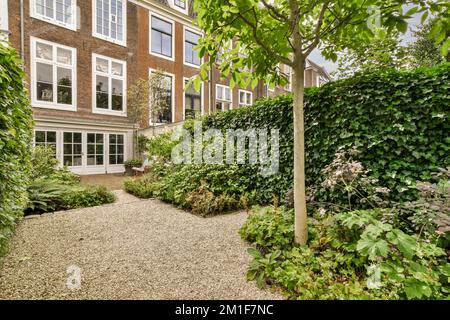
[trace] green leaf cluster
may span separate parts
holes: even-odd
[[[29,162],[32,133],[32,113],[24,83],[24,72],[21,66],[23,64],[14,48],[0,44],[0,255],[5,253],[7,241],[12,232],[14,225],[21,216],[26,202],[26,190],[27,174],[30,168]]]

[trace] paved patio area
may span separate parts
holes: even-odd
[[[108,189],[112,191],[117,190],[122,190],[123,188],[123,181],[130,177],[123,174],[110,174],[106,175],[96,175],[82,176],[80,181],[84,184],[91,185],[98,185],[107,187]]]
[[[278,294],[258,289],[254,282],[246,281],[246,273],[250,259],[246,251],[248,245],[238,236],[238,231],[248,216],[245,212],[207,219],[203,219],[156,200],[140,200],[121,191],[116,191],[119,200],[116,204],[52,214],[24,219],[12,240],[10,254],[6,257],[0,270],[0,299],[262,299],[267,300],[282,298]],[[75,269],[81,271],[81,284],[79,288],[68,289],[67,284]]]

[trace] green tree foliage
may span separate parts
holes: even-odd
[[[405,48],[401,46],[399,39],[399,32],[395,31],[389,32],[385,29],[380,28],[375,32],[375,36],[370,42],[363,44],[357,48],[349,49],[341,54],[338,61],[338,69],[336,74],[338,78],[346,78],[352,76],[356,73],[369,71],[368,72],[391,68],[396,69],[401,69],[406,66],[404,58],[406,54]]]
[[[0,43],[0,254],[4,253],[8,236],[10,235],[17,219],[22,215],[23,208],[26,203],[26,196],[25,189],[27,182],[27,174],[30,168],[29,162],[32,133],[32,113],[24,83],[24,73],[21,67],[22,63],[15,50],[11,47],[6,46]]]
[[[305,98],[305,113],[306,133],[305,137],[307,185],[316,188],[322,201],[342,201],[345,205],[346,199],[336,199],[334,193],[322,187],[323,169],[332,162],[339,148],[351,149],[355,147],[360,152],[358,159],[371,174],[380,180],[380,185],[392,190],[392,198],[400,200],[414,200],[417,192],[410,188],[417,181],[431,180],[431,173],[450,165],[450,128],[449,115],[450,95],[449,90],[450,64],[445,64],[431,69],[422,69],[415,71],[398,71],[392,70],[360,75],[328,84],[321,88],[307,91]],[[256,189],[262,203],[269,203],[275,194],[283,196],[286,191],[292,187],[293,171],[293,130],[292,97],[279,97],[273,99],[263,100],[252,106],[206,117],[203,121],[203,129],[216,128],[224,129],[275,128],[280,129],[280,173],[267,178],[260,177],[258,168],[248,166],[240,169],[240,175],[250,181],[249,188]]]
[[[230,77],[231,86],[237,84],[243,87],[256,87],[260,79],[272,84],[287,84],[287,77],[279,73],[279,65],[283,64],[293,68],[293,101],[294,157],[293,176],[296,219],[295,220],[295,237],[297,242],[305,244],[307,240],[307,225],[305,175],[304,112],[304,81],[305,61],[315,48],[320,47],[325,57],[336,60],[336,53],[348,49],[354,49],[370,41],[374,34],[374,29],[384,26],[390,31],[395,29],[401,32],[407,32],[407,20],[417,13],[429,14],[430,12],[440,17],[440,22],[433,30],[439,38],[445,39],[450,19],[449,3],[430,0],[414,0],[408,1],[388,0],[340,0],[336,1],[320,0],[261,0],[196,0],[195,5],[198,26],[206,33],[199,46],[199,55],[203,56],[207,53],[210,57],[201,68],[200,76],[194,82],[196,89],[200,90],[201,78],[207,79],[211,67],[218,67],[223,78]],[[234,47],[225,53],[220,49],[229,47],[231,41]],[[402,9],[407,3],[413,6],[406,12]],[[450,45],[450,38],[443,47]],[[216,63],[220,56],[220,63]]]
[[[446,61],[450,62],[450,54],[447,54],[446,59],[442,54],[441,47],[431,35],[432,26],[435,21],[431,20],[426,24],[423,25],[414,32],[415,41],[409,45],[408,50],[411,62],[411,66],[416,68],[419,67],[432,67],[437,65]],[[450,36],[450,31],[448,31],[448,36]]]

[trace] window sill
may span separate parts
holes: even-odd
[[[167,60],[174,62],[175,62],[175,60],[173,56],[171,57],[156,53],[155,53],[151,51],[150,50],[149,54],[156,57]]]
[[[49,23],[60,27],[74,31],[78,31],[77,30],[76,24],[69,24],[57,21],[53,19],[45,17],[35,13],[31,13],[30,16],[35,19]]]
[[[127,47],[126,42],[127,41],[120,41],[103,35],[95,33],[94,32],[92,36],[98,39],[113,43],[120,46],[125,47]]]
[[[93,113],[96,114],[107,115],[112,116],[127,117],[127,113],[123,111],[116,111],[100,109],[93,109]]]
[[[32,104],[33,109],[34,108],[38,108],[54,110],[65,111],[76,112],[77,110],[77,106],[75,105],[67,105],[53,104],[51,103],[47,104],[43,102],[38,102],[34,101]]]

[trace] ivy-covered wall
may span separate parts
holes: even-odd
[[[6,242],[11,233],[18,218],[22,215],[26,197],[25,189],[29,167],[29,162],[32,133],[32,113],[27,94],[23,81],[24,77],[24,73],[21,67],[22,62],[13,48],[4,45],[0,43],[0,256],[6,251]]]
[[[336,152],[339,147],[351,148],[356,147],[361,152],[360,160],[383,185],[392,189],[394,200],[407,200],[415,197],[415,192],[408,187],[420,180],[428,180],[438,168],[450,166],[450,63],[431,69],[421,69],[410,72],[384,71],[377,73],[359,75],[353,78],[331,83],[321,88],[308,90],[305,97],[306,145],[306,168],[307,185],[319,187],[319,195],[323,201],[331,200],[332,195],[320,189],[322,169],[332,161]],[[262,198],[270,202],[274,194],[283,195],[293,184],[293,118],[291,97],[279,97],[258,102],[254,106],[235,110],[206,117],[203,121],[204,128],[219,128],[223,129],[276,128],[280,129],[280,174],[268,178],[260,176],[255,168],[248,167],[247,171]]]

